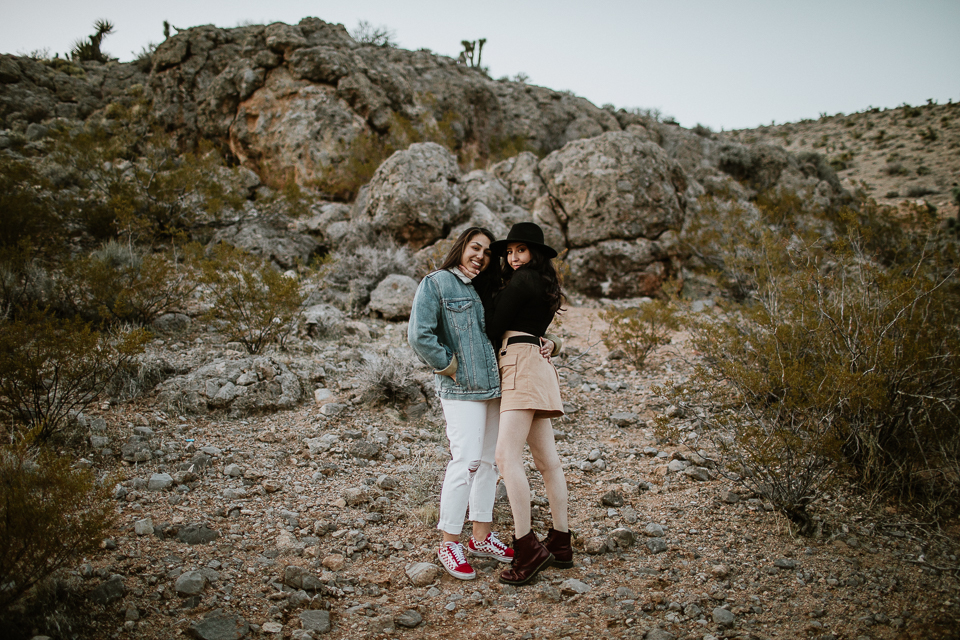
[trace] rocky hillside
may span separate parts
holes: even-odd
[[[960,187],[960,103],[949,103],[944,105],[932,104],[914,107],[907,105],[894,109],[873,109],[847,115],[823,116],[819,119],[733,131],[722,134],[724,139],[750,144],[757,143],[778,145],[793,153],[816,152],[826,155],[848,189],[863,184],[869,196],[887,204],[897,204],[906,199],[923,199],[942,209],[943,213],[957,215],[957,203],[952,190]]]
[[[663,279],[680,275],[685,261],[681,239],[685,228],[697,215],[701,195],[709,194],[751,210],[757,192],[769,190],[796,192],[819,205],[844,202],[848,197],[831,169],[814,155],[798,156],[774,146],[739,143],[697,133],[622,110],[598,108],[582,98],[516,82],[491,80],[479,71],[426,51],[415,52],[359,44],[340,26],[309,18],[296,25],[279,24],[223,29],[207,26],[184,30],[160,44],[151,59],[129,64],[68,63],[2,56],[0,68],[0,147],[33,157],[43,157],[49,127],[79,127],[86,118],[109,124],[125,104],[140,118],[151,117],[188,146],[200,138],[213,141],[247,171],[248,212],[259,210],[257,183],[278,187],[292,180],[317,197],[310,222],[300,226],[310,238],[287,238],[288,243],[327,252],[363,227],[390,236],[414,250],[428,249],[468,224],[483,224],[502,236],[513,222],[532,219],[545,227],[549,243],[568,252],[572,287],[590,296],[626,297],[657,294]],[[372,159],[365,152],[398,138],[442,141],[404,145],[378,168],[353,201],[328,207],[330,179]],[[266,235],[286,235],[293,222],[281,220]],[[226,236],[244,235],[243,229],[232,229]],[[496,163],[508,150],[515,154]]]

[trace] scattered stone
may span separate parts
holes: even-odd
[[[730,569],[726,564],[722,564],[712,566],[710,572],[715,578],[722,579],[726,578],[730,573]]]
[[[152,518],[149,517],[136,521],[134,525],[134,530],[137,536],[150,535],[154,534],[154,529],[152,521]]]
[[[780,569],[789,570],[796,569],[797,565],[796,561],[792,559],[786,558],[779,558],[774,561],[774,566]]]
[[[90,599],[95,603],[104,605],[109,604],[124,597],[126,590],[122,576],[115,574],[106,581],[97,586],[90,594]]]
[[[207,577],[200,571],[187,571],[180,575],[175,582],[175,591],[181,597],[186,597],[200,594],[203,590],[207,583]]]
[[[432,583],[439,576],[440,570],[434,563],[418,562],[408,565],[405,569],[406,574],[414,586],[424,587]]]
[[[322,634],[329,632],[331,627],[329,611],[323,610],[305,610],[299,614],[302,627],[305,630]]]
[[[584,544],[584,550],[591,555],[599,555],[607,552],[608,548],[608,538],[601,536],[596,536],[587,539]]]
[[[650,538],[646,541],[646,545],[650,552],[654,554],[658,554],[667,551],[667,545],[663,538],[656,537],[654,538]]]
[[[674,459],[668,463],[667,468],[670,473],[679,473],[683,471],[688,465],[686,462],[678,459]]]
[[[422,621],[422,615],[416,611],[411,609],[409,609],[397,615],[394,619],[395,625],[406,628],[416,628]]]
[[[190,634],[199,640],[239,640],[248,634],[250,630],[249,624],[239,615],[226,613],[221,609],[216,609],[207,614],[202,621],[194,622],[189,629]]]
[[[640,420],[637,414],[629,412],[618,412],[610,415],[610,421],[620,427],[626,427],[634,425]]]
[[[664,530],[662,526],[657,523],[652,522],[647,524],[644,530],[645,535],[652,537],[664,537]]]
[[[710,478],[709,472],[706,468],[698,466],[690,466],[683,469],[683,474],[693,479],[699,481],[708,481]]]
[[[332,554],[323,558],[322,564],[324,567],[332,571],[339,571],[344,567],[346,562],[344,556],[340,554]]]
[[[324,416],[333,417],[338,415],[347,409],[347,405],[340,403],[328,403],[322,405],[320,411]]]
[[[242,470],[238,464],[233,463],[227,465],[224,469],[224,475],[231,477],[238,477],[242,476]]]
[[[624,505],[624,498],[619,492],[612,490],[604,494],[601,499],[602,505],[612,507],[620,507]]]
[[[560,590],[563,595],[583,594],[588,593],[591,589],[591,587],[577,579],[572,578],[564,581],[560,586]]]
[[[727,504],[737,504],[740,500],[740,495],[728,489],[725,489],[720,492],[720,500]]]
[[[676,640],[676,636],[658,627],[654,627],[653,629],[649,630],[645,636],[644,635],[644,640]]]
[[[616,542],[617,546],[621,548],[626,548],[631,546],[636,542],[636,537],[633,531],[628,528],[621,527],[614,530],[609,534],[609,537]]]
[[[732,627],[735,622],[735,615],[727,609],[720,607],[715,607],[712,612],[712,616],[713,622],[721,627]]]
[[[262,624],[261,629],[264,633],[271,634],[278,634],[282,633],[283,629],[283,624],[276,622],[270,621]]]
[[[206,543],[220,537],[220,532],[209,528],[204,524],[189,524],[180,528],[177,534],[178,539],[182,542],[193,545]]]

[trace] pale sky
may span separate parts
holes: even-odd
[[[293,24],[310,15],[355,30],[359,19],[391,29],[399,46],[408,49],[426,48],[456,58],[461,40],[487,38],[482,60],[493,78],[526,73],[530,83],[576,93],[601,106],[657,108],[688,128],[700,123],[716,130],[753,127],[866,109],[960,99],[960,0],[610,0],[572,1],[493,0],[465,2],[446,0],[231,0],[166,0],[162,2],[132,2],[128,0],[0,0],[0,53],[25,54],[44,49],[64,55],[77,39],[91,34],[93,21],[103,17],[115,23],[115,33],[105,38],[101,49],[127,62],[148,43],[161,41],[163,20],[181,28],[211,23],[221,27],[278,22]]]

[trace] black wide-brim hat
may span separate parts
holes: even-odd
[[[535,247],[549,259],[555,258],[559,253],[544,243],[544,236],[541,227],[535,223],[531,222],[521,222],[513,225],[506,239],[491,243],[490,248],[492,253],[496,255],[505,255],[508,243],[522,243],[526,245]]]

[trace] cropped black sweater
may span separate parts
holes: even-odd
[[[531,269],[521,267],[512,276],[506,287],[494,295],[487,314],[487,334],[495,348],[499,348],[504,333],[509,330],[527,333],[537,336],[543,336],[556,314],[547,297],[545,284],[539,273]]]

